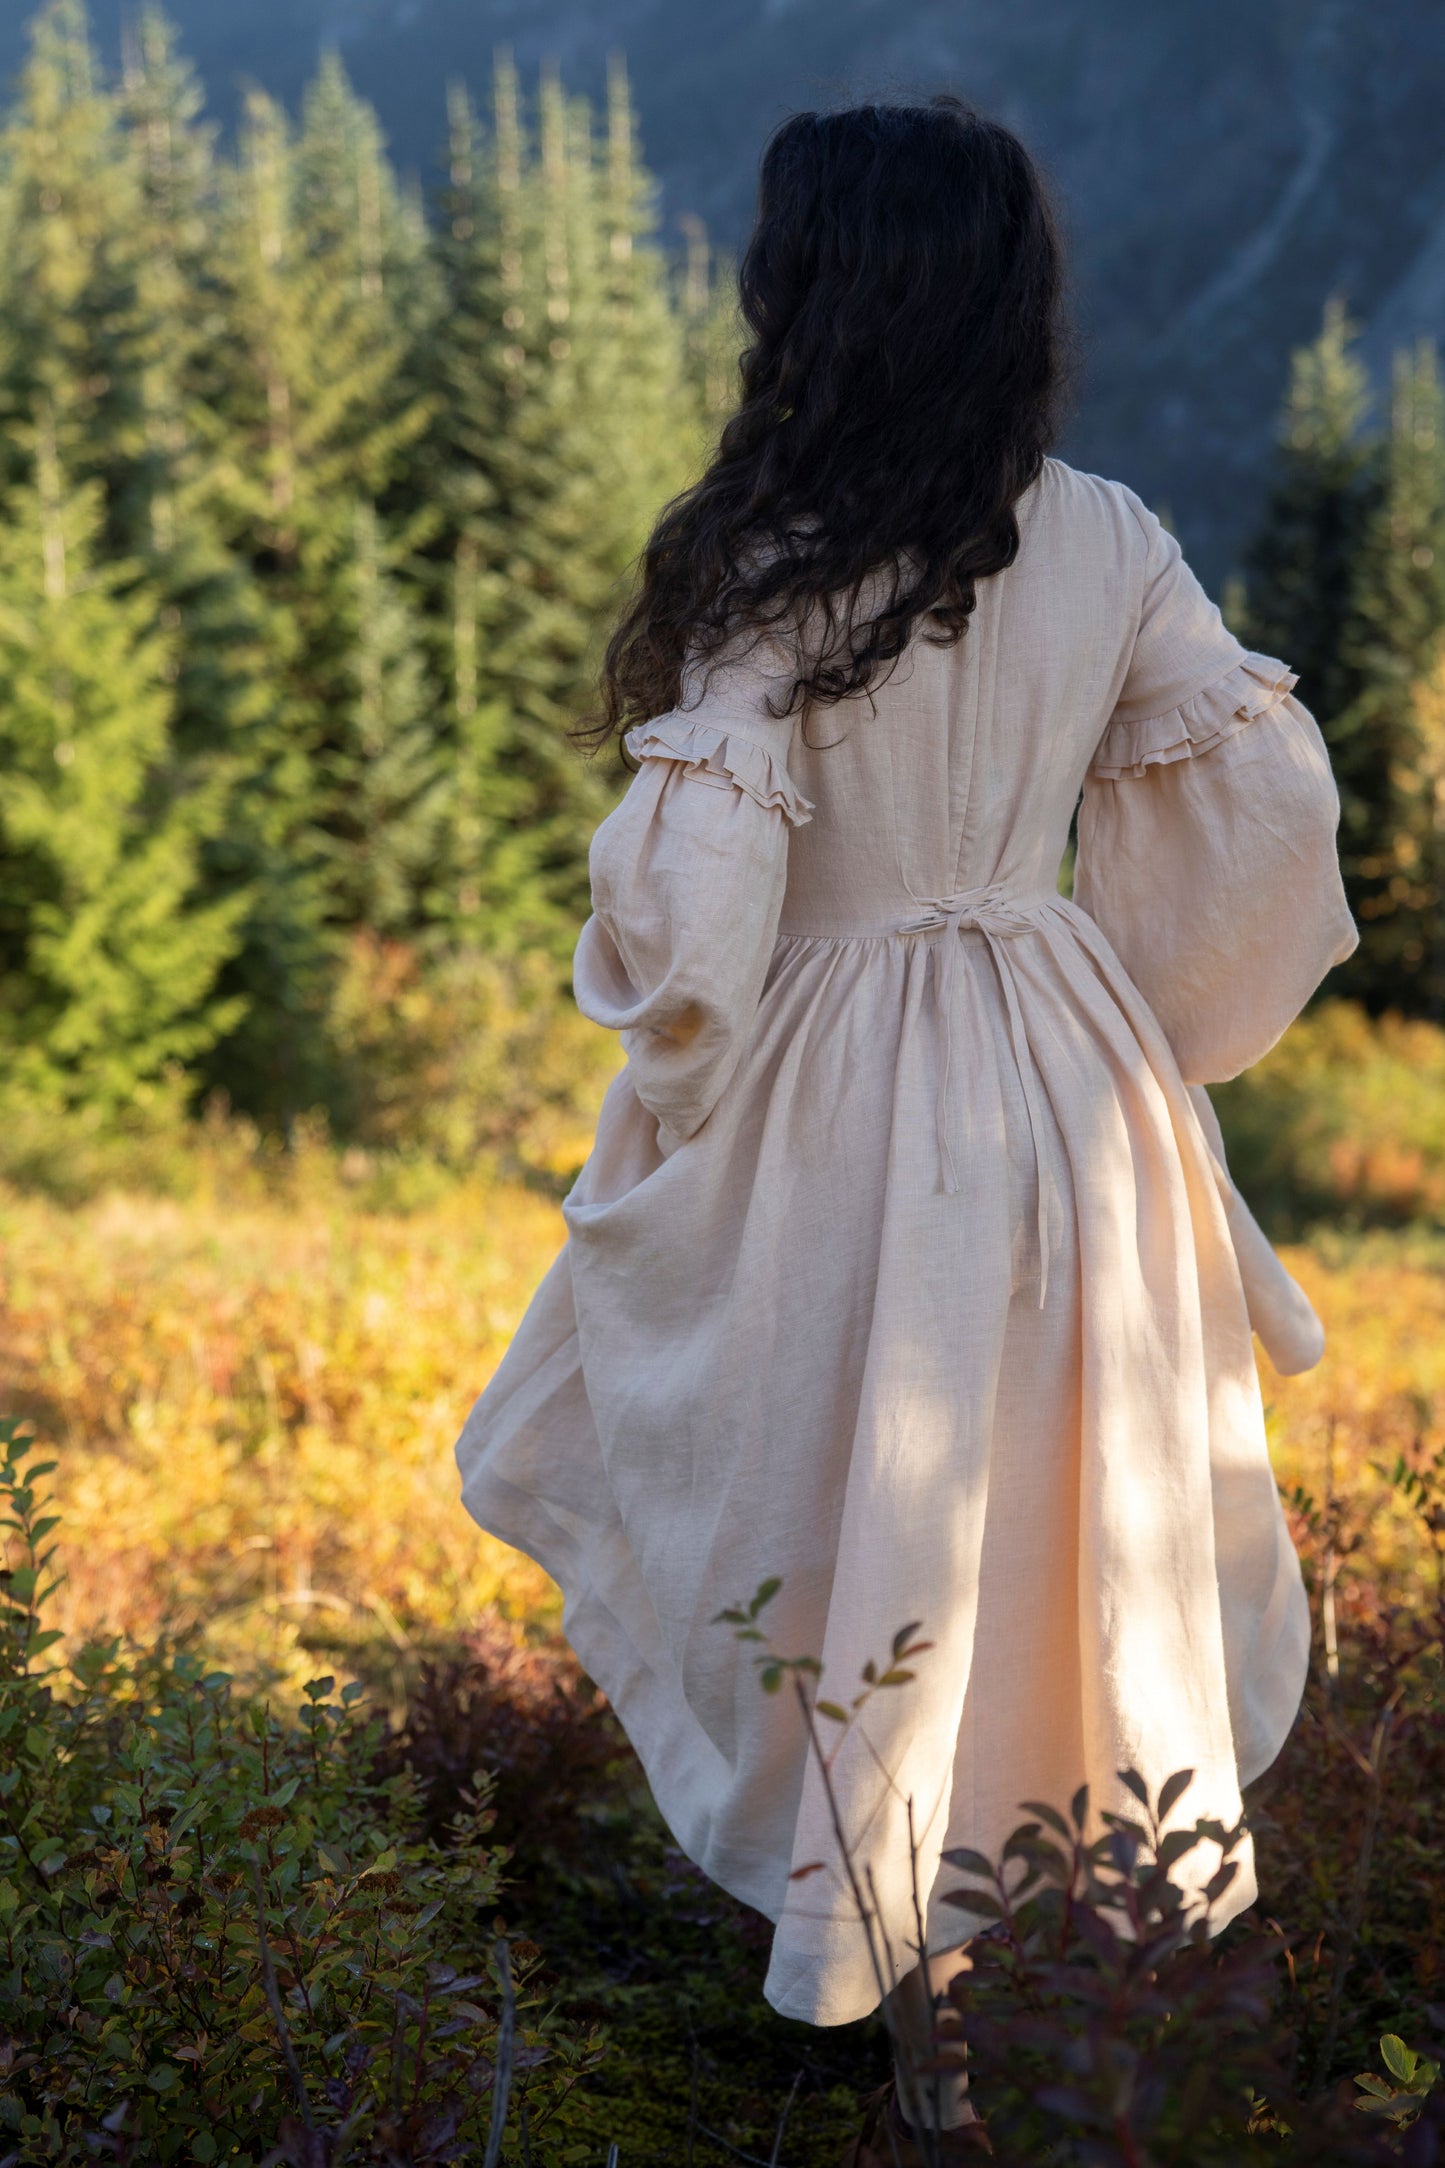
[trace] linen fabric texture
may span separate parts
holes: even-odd
[[[782,1653],[821,1659],[821,1695],[846,1703],[908,1622],[932,1644],[844,1735],[820,1717],[849,1845],[877,1895],[887,1987],[917,1962],[909,1820],[930,1951],[967,1936],[940,1853],[961,1843],[994,1855],[1030,1798],[1130,1812],[1119,1772],[1195,1774],[1172,1820],[1240,1820],[1242,1788],[1273,1760],[1295,1717],[1306,1672],[1309,1614],[1267,1454],[1251,1323],[1284,1371],[1319,1359],[1321,1327],[1235,1191],[1204,1087],[1257,1061],[1357,938],[1337,869],[1338,799],[1321,735],[1284,663],[1240,646],[1158,520],[1129,488],[1051,459],[1020,501],[1017,560],[982,582],[965,637],[945,647],[919,634],[873,696],[778,719],[795,652],[771,635],[688,680],[680,708],[628,734],[638,771],[591,845],[593,909],[575,951],[576,999],[626,1047],[585,1167],[563,1206],[568,1238],[457,1442],[465,1505],[483,1526],[540,1562],[564,1591],[564,1631],[624,1724],[678,1845],[719,1884],[776,1922],[765,1994],[779,2012],[827,2025],[863,2017],[881,1996],[794,1695],[761,1691],[754,1654],[716,1614],[780,1579],[761,1621]],[[1256,1896],[1249,1841],[1215,1927]],[[1206,1842],[1176,1870],[1199,1892],[1220,1861]],[[1073,900],[1056,891],[1081,792]]]

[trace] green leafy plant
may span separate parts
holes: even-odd
[[[1029,1819],[1013,1833],[996,1864],[965,1848],[943,1856],[969,1879],[944,1899],[990,1926],[971,1946],[971,1963],[948,1986],[949,2013],[939,2025],[941,2067],[955,2067],[967,2047],[974,2083],[986,2108],[991,2140],[1006,2157],[1189,2164],[1230,2163],[1251,2157],[1251,2128],[1283,2085],[1268,2030],[1280,1949],[1278,1937],[1245,1933],[1221,1951],[1212,1941],[1209,1909],[1235,1879],[1244,1831],[1203,1818],[1184,1828],[1166,1826],[1192,1783],[1192,1771],[1176,1772],[1154,1797],[1135,1771],[1122,1778],[1138,1805],[1137,1815],[1103,1814],[1104,1835],[1088,1841],[1089,1797],[1082,1787],[1065,1815],[1046,1802],[1024,1802]],[[1203,1843],[1217,1846],[1221,1861],[1199,1898],[1174,1877],[1185,1859]]]
[[[597,2051],[592,2035],[560,2023],[531,1986],[541,1953],[492,1921],[506,1855],[486,1842],[491,1815],[483,1787],[468,1792],[441,1840],[421,1834],[414,1780],[377,1775],[381,1728],[356,1689],[313,1680],[293,1721],[179,1653],[131,1656],[116,1640],[59,1662],[45,1607],[56,1591],[52,1515],[39,1490],[50,1468],[13,1424],[0,1425],[0,1522],[10,1563],[0,1589],[0,2161],[8,2168],[44,2161],[292,2163],[298,2168],[527,2159],[544,2131],[550,2161],[584,2157],[586,2146],[568,2146],[558,2116]]]
[[[1354,2105],[1364,2113],[1381,2117],[1402,2128],[1409,2128],[1418,2118],[1423,2104],[1440,2081],[1441,2064],[1407,2046],[1398,2035],[1386,2034],[1380,2039],[1380,2053],[1387,2075],[1383,2078],[1373,2073],[1361,2073],[1354,2081],[1361,2092]]]

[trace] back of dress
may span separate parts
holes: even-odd
[[[629,1059],[606,1096],[594,1151],[564,1207],[569,1239],[458,1444],[467,1504],[486,1527],[540,1559],[565,1591],[564,1630],[618,1710],[678,1841],[712,1877],[779,1922],[766,1992],[779,2010],[828,2024],[871,2010],[879,1991],[794,1705],[765,1695],[717,1612],[778,1579],[765,1619],[784,1653],[817,1655],[837,1701],[911,1620],[933,1644],[906,1688],[876,1698],[833,1772],[902,1972],[912,1960],[911,1815],[932,1947],[957,1939],[942,1848],[996,1849],[1028,1797],[1064,1802],[1087,1781],[1096,1814],[1128,1803],[1118,1772],[1196,1771],[1179,1815],[1237,1820],[1240,1786],[1273,1759],[1299,1704],[1309,1623],[1266,1452],[1250,1317],[1286,1368],[1317,1355],[1314,1320],[1231,1189],[1202,1085],[1257,1059],[1355,939],[1334,857],[1338,806],[1323,744],[1283,662],[1247,653],[1227,631],[1161,526],[1129,490],[1050,460],[1020,504],[1016,563],[984,582],[963,640],[938,647],[921,634],[873,697],[778,719],[794,658],[771,640],[715,671],[691,703],[629,734],[640,772],[592,846],[593,911],[576,953],[579,1005],[621,1034]],[[1058,872],[1081,789],[1074,899],[1058,894]],[[1184,1865],[1201,1889],[1218,1861],[1201,1845]],[[1222,1904],[1225,1918],[1254,1895],[1247,1867]]]

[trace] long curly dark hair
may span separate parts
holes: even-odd
[[[1014,133],[949,95],[927,102],[794,114],[772,136],[763,155],[756,222],[739,272],[741,314],[753,340],[741,357],[741,398],[702,477],[664,509],[642,557],[639,587],[606,648],[599,715],[578,731],[598,744],[681,704],[685,663],[689,692],[723,648],[775,629],[797,633],[797,676],[777,713],[835,702],[868,689],[889,672],[922,619],[929,640],[948,645],[964,635],[980,579],[1011,564],[1020,543],[1014,503],[1039,473],[1059,422],[1072,359],[1065,321],[1063,256],[1055,214],[1035,163]]]

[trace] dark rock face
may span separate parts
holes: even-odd
[[[525,70],[554,57],[575,88],[596,92],[609,50],[628,56],[648,158],[663,180],[662,221],[700,211],[720,245],[735,246],[746,227],[758,152],[769,129],[790,108],[859,95],[955,89],[1019,129],[1053,175],[1071,231],[1085,363],[1076,412],[1060,450],[1078,464],[1126,479],[1171,516],[1205,577],[1223,578],[1259,505],[1290,349],[1315,334],[1326,295],[1340,290],[1365,331],[1365,352],[1383,388],[1393,348],[1445,324],[1445,11],[1432,0],[746,0],[228,0],[171,0],[171,10],[224,118],[249,77],[294,103],[323,40],[338,44],[359,88],[378,105],[400,164],[431,173],[441,144],[444,79],[462,74],[483,97],[493,48],[509,43]],[[0,3],[0,69],[19,59],[26,5]],[[102,37],[115,38],[121,0],[95,0]]]

